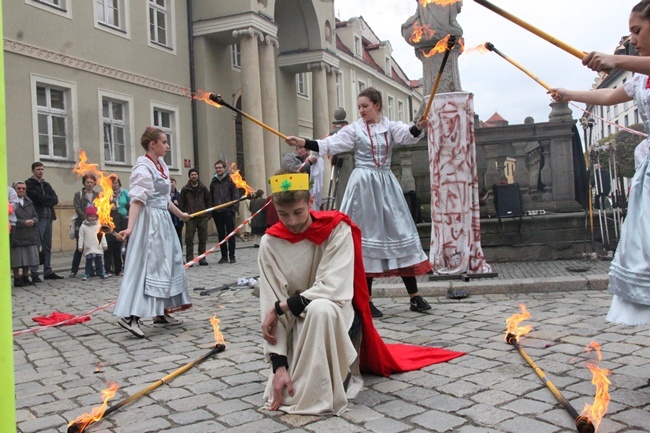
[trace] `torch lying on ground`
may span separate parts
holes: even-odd
[[[278,131],[266,124],[237,108],[232,106],[223,100],[220,94],[215,94],[213,93],[209,95],[209,100],[219,105],[230,109],[262,127],[268,131],[278,136],[284,140],[286,140],[287,136]]]
[[[253,193],[247,194],[243,196],[238,199],[234,200],[200,211],[190,214],[190,217],[193,218],[215,210],[230,206],[238,203],[245,200],[250,200],[261,197],[264,193],[264,190],[259,189]]]
[[[216,343],[214,344],[212,349],[207,353],[193,361],[181,367],[173,372],[151,384],[147,387],[115,404],[104,411],[100,410],[106,407],[107,398],[99,410],[94,410],[90,415],[86,414],[80,416],[75,420],[69,423],[67,433],[82,433],[90,425],[98,421],[107,415],[147,394],[162,385],[169,382],[178,376],[216,354],[224,351],[226,346],[218,325],[219,321],[216,317],[212,317],[210,321],[213,326]],[[111,397],[118,388],[115,387]]]
[[[506,320],[508,324],[506,336],[506,342],[514,346],[531,367],[562,405],[569,413],[574,420],[576,428],[578,433],[595,433],[595,428],[592,422],[585,416],[579,415],[573,407],[563,396],[553,383],[549,380],[541,369],[532,360],[519,344],[519,338],[532,330],[532,325],[528,325],[524,327],[518,327],[519,323],[531,317],[523,304],[520,306],[522,310],[522,314],[515,314]]]

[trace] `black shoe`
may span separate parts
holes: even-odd
[[[64,277],[58,275],[53,272],[53,273],[48,274],[44,275],[44,279],[47,280],[55,280],[64,279]]]
[[[29,278],[27,275],[23,275],[21,278],[23,285],[26,286],[33,285],[33,283]]]
[[[207,266],[209,265],[207,261],[204,259],[203,259],[199,261],[199,265],[202,266]]]
[[[223,258],[219,260],[218,264],[221,264],[228,263],[228,259],[224,258]]]
[[[139,320],[135,318],[120,318],[118,321],[118,325],[124,329],[130,332],[135,336],[139,338],[145,338],[145,333],[141,330]]]
[[[375,318],[383,317],[383,313],[374,305],[372,301],[369,302],[369,303],[371,315],[374,319]]]
[[[32,282],[35,283],[41,283],[42,281],[42,279],[37,275],[32,277]]]
[[[410,301],[410,309],[411,311],[422,312],[432,309],[429,303],[420,296],[418,295],[419,296],[412,297]]]
[[[236,259],[233,257],[231,257],[229,262],[232,264],[236,263]]]
[[[14,282],[13,286],[16,287],[24,287],[25,285],[25,284],[22,279],[22,278],[18,277],[20,278],[14,278]]]

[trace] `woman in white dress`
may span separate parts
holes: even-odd
[[[431,309],[430,304],[419,295],[416,276],[423,275],[433,269],[422,248],[418,232],[398,181],[390,170],[393,146],[414,144],[419,141],[427,121],[423,121],[421,125],[408,125],[402,122],[389,120],[381,115],[382,99],[380,91],[371,87],[362,91],[358,96],[357,101],[360,119],[323,140],[308,140],[290,135],[286,140],[287,144],[294,146],[303,146],[322,155],[331,155],[354,150],[355,168],[351,175],[342,200],[340,211],[348,215],[361,230],[364,266],[370,295],[373,277],[401,276],[410,298],[410,310],[420,312]],[[384,316],[370,301],[370,307],[373,318]]]
[[[650,325],[650,233],[648,216],[650,212],[650,142],[647,138],[635,148],[635,172],[630,190],[627,215],[621,231],[621,238],[609,271],[609,290],[614,296],[606,319],[610,322],[629,325]],[[633,79],[614,89],[599,89],[588,91],[576,91],[559,88],[552,90],[554,99],[558,101],[575,101],[598,105],[613,105],[634,100],[644,124],[646,131],[650,131],[650,54],[650,0],[644,0],[633,7],[629,20],[629,25],[631,34],[630,43],[639,51],[639,56],[613,55],[593,52],[584,57],[583,64],[596,71],[619,69],[635,72]]]
[[[139,325],[139,319],[143,317],[154,317],[154,325],[168,326],[179,325],[181,321],[170,316],[171,312],[184,310],[192,307],[183,264],[182,249],[169,214],[170,211],[180,219],[185,220],[189,219],[189,215],[179,210],[170,200],[171,187],[168,168],[163,159],[169,148],[166,134],[162,130],[148,127],[141,137],[141,144],[147,154],[138,158],[131,173],[129,194],[131,198],[127,229],[119,233],[125,237],[130,237],[124,267],[124,274],[113,314],[120,317],[118,324],[139,338],[146,337]]]

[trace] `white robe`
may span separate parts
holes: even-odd
[[[267,234],[261,239],[258,260],[260,271],[260,303],[262,320],[277,300],[284,300],[293,295],[300,294],[312,301],[298,318],[289,311],[280,317],[275,334],[277,344],[263,343],[265,359],[269,362],[271,353],[288,356],[288,372],[293,383],[294,396],[290,397],[285,389],[281,411],[296,414],[342,414],[348,405],[343,382],[358,355],[347,333],[355,317],[352,305],[354,268],[354,250],[350,227],[342,222],[332,232],[329,238],[320,245],[304,240],[294,244]],[[268,405],[273,396],[273,374],[270,375],[264,395]]]

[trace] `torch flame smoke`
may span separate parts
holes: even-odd
[[[430,57],[436,54],[445,52],[448,48],[448,43],[449,39],[451,36],[449,33],[447,36],[439,40],[437,44],[430,50],[426,52],[422,49],[422,54],[426,57]]]
[[[89,174],[93,175],[97,179],[96,184],[100,186],[102,190],[95,199],[93,203],[97,209],[99,222],[101,226],[109,226],[112,232],[115,226],[110,215],[113,204],[112,201],[114,196],[112,176],[106,174],[98,168],[98,164],[94,163],[87,163],[88,159],[84,150],[80,148],[79,155],[79,161],[72,170],[80,177]]]
[[[211,93],[203,91],[199,89],[195,92],[192,92],[187,89],[184,89],[183,93],[188,97],[195,100],[199,100],[218,108],[222,108],[222,105],[219,104],[210,99]]]
[[[591,382],[596,386],[596,392],[593,405],[586,403],[581,415],[587,417],[594,426],[596,432],[607,410],[610,399],[608,391],[611,381],[606,377],[610,374],[609,370],[599,367],[592,361],[587,361],[587,366],[592,373],[593,377]],[[600,345],[596,342],[591,342],[586,349],[589,354],[593,348],[596,351],[598,362],[602,360]]]
[[[237,168],[236,163],[231,163],[230,170],[230,177],[233,181],[237,188],[245,189],[245,194],[250,194],[256,191],[245,182],[240,174],[240,172]]]
[[[483,54],[484,54],[490,51],[487,48],[486,43],[484,43],[474,47],[468,48],[462,51],[466,54],[468,54],[478,52],[478,53]]]
[[[103,402],[101,406],[93,408],[90,414],[85,414],[81,415],[76,419],[67,425],[71,426],[76,424],[79,432],[83,432],[86,427],[90,424],[99,421],[102,417],[107,408],[108,400],[114,397],[119,387],[115,382],[110,383],[108,388],[101,391]]]
[[[532,329],[532,324],[521,327],[518,326],[521,322],[530,318],[531,314],[526,310],[526,306],[523,304],[519,304],[522,312],[521,314],[513,314],[510,318],[506,319],[507,325],[507,329],[506,336],[511,335],[515,337],[517,342],[519,341],[520,337],[529,333]]]
[[[214,316],[210,318],[210,323],[211,323],[213,327],[215,340],[215,344],[218,344],[225,345],[224,337],[220,331],[219,327],[220,319],[216,318],[216,312]]]
[[[409,41],[416,43],[419,43],[423,37],[430,38],[435,34],[435,30],[429,28],[428,24],[420,25],[416,22],[414,25],[414,29]]]

